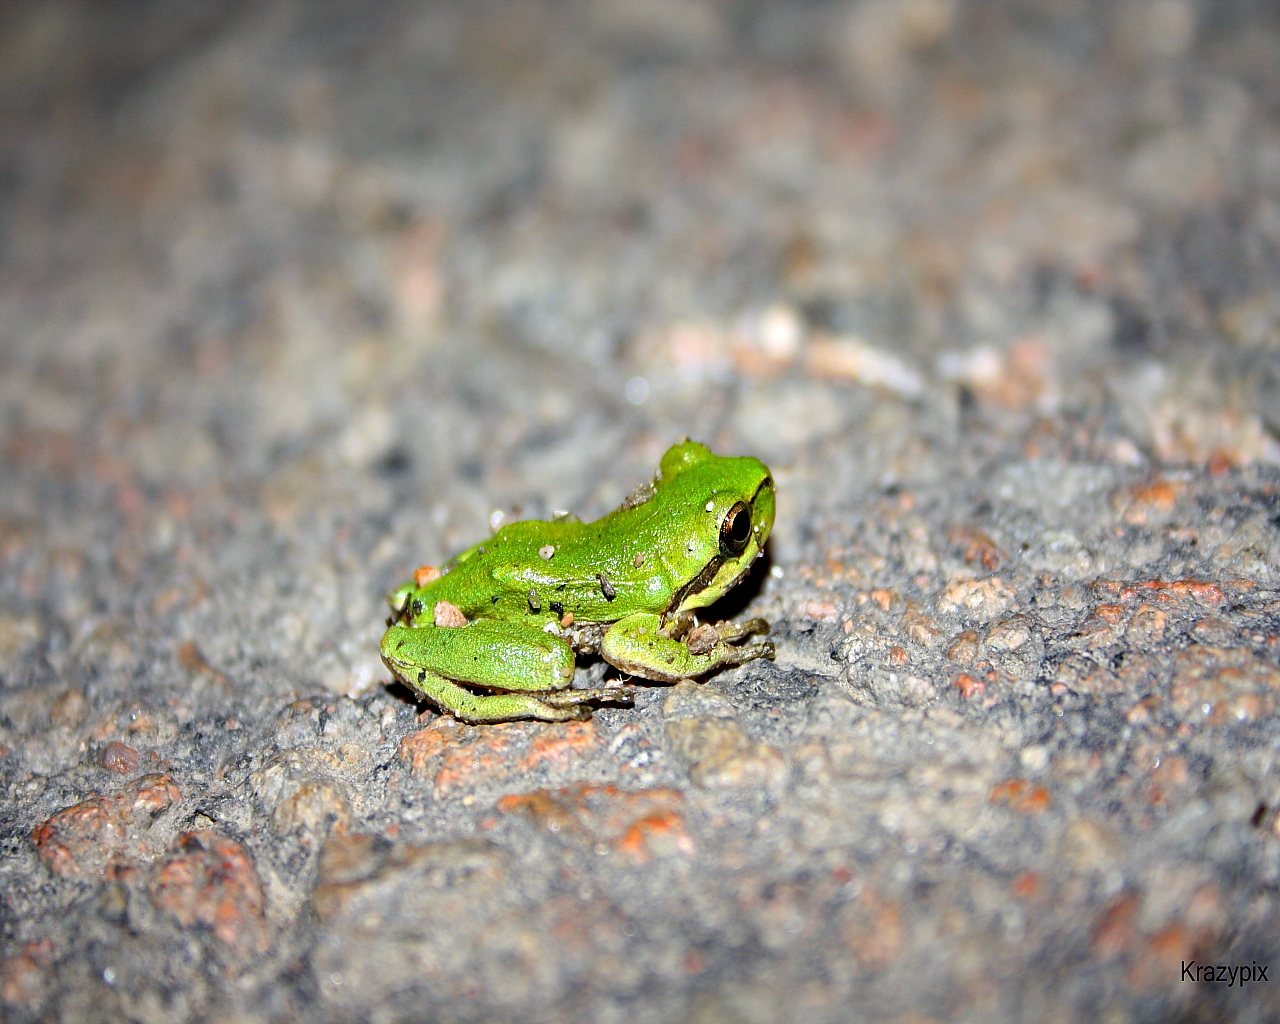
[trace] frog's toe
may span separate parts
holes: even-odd
[[[616,688],[601,690],[601,700],[630,707],[634,705],[634,694],[631,689],[623,690]]]
[[[530,709],[529,717],[549,722],[584,721],[591,718],[592,709],[589,705],[581,703],[575,704],[563,703],[547,698],[551,695],[540,694],[537,698],[530,698]]]
[[[736,623],[727,620],[716,624],[714,628],[715,633],[722,642],[729,643],[739,642],[753,635],[767,635],[771,629],[770,623],[763,618],[757,617],[742,623]]]
[[[539,695],[540,700],[554,707],[584,707],[589,704],[603,702],[628,705],[633,703],[634,696],[630,691],[619,688],[597,688],[593,689],[566,689],[547,694]]]
[[[731,647],[726,649],[725,655],[719,663],[726,666],[743,664],[758,659],[775,660],[776,652],[774,642],[766,641],[761,643],[740,647]]]

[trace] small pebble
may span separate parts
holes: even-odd
[[[467,625],[468,619],[458,606],[450,602],[442,600],[436,602],[434,609],[434,624],[438,627],[454,628]]]
[[[140,756],[137,750],[120,742],[113,741],[107,744],[102,754],[101,763],[103,768],[121,774],[127,774],[137,768],[140,762]]]

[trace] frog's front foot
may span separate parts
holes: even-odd
[[[768,632],[770,627],[764,619],[756,618],[740,624],[729,622],[693,626],[691,618],[683,618],[664,629],[659,616],[647,613],[637,613],[618,622],[607,632],[601,645],[601,654],[609,662],[624,671],[661,682],[674,682],[687,677],[699,677],[724,667],[738,665],[760,658],[774,659],[775,649],[771,642],[741,644],[747,637]]]
[[[773,641],[765,641],[760,643],[736,646],[732,645],[726,645],[721,649],[717,658],[717,667],[739,665],[758,659],[774,660],[776,656],[776,649]]]
[[[710,653],[718,643],[725,644],[736,644],[753,635],[767,635],[772,628],[766,619],[758,617],[740,623],[724,620],[714,624],[705,624],[692,627],[683,633],[691,652],[698,654]],[[743,651],[752,650],[768,650],[768,655],[757,653],[753,657],[773,657],[774,648],[771,642],[738,649]]]

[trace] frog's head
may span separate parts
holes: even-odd
[[[685,567],[684,581],[674,594],[667,611],[673,613],[707,606],[715,602],[743,578],[762,551],[774,523],[776,507],[775,485],[767,465],[753,457],[723,457],[713,454],[706,446],[687,440],[670,448],[662,459],[659,489],[675,499],[670,506],[675,523],[679,523],[683,544],[674,552]]]

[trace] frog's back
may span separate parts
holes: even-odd
[[[466,550],[444,567],[444,575],[417,595],[425,609],[439,599],[452,602],[470,618],[478,616],[510,620],[563,621],[568,614],[577,622],[610,623],[635,612],[666,613],[678,605],[687,607],[695,594],[704,605],[741,573],[748,562],[734,562],[719,546],[719,532],[732,506],[744,508],[766,489],[769,507],[751,556],[760,549],[772,522],[772,483],[767,467],[754,458],[721,458],[695,442],[685,442],[667,451],[658,480],[597,522],[527,520],[508,525],[487,540]]]
[[[508,525],[491,538],[462,553],[447,566],[445,574],[430,585],[429,600],[447,600],[457,605],[469,618],[481,616],[517,619],[560,620],[570,613],[577,622],[610,622],[636,611],[664,612],[671,592],[661,558],[639,557],[646,531],[638,528],[649,515],[619,520],[616,513],[589,525],[573,521],[522,521]]]

